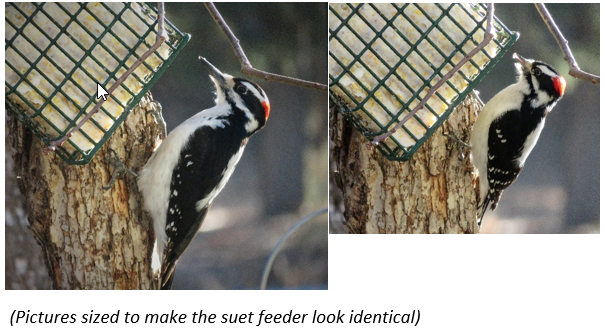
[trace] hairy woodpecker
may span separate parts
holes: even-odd
[[[152,261],[152,270],[159,275],[162,289],[170,289],[177,261],[197,233],[210,206],[215,198],[225,186],[241,156],[250,136],[262,128],[267,121],[270,111],[269,101],[264,91],[254,82],[222,73],[204,58],[200,57],[202,64],[208,71],[216,87],[216,106],[201,111],[178,126],[166,137],[142,169],[138,182],[139,187],[144,199],[144,208],[150,213],[153,220],[156,239]]]
[[[486,104],[475,122],[471,136],[471,162],[478,171],[480,198],[478,204],[479,217],[478,221],[479,227],[486,210],[491,205],[492,211],[496,208],[503,190],[513,183],[520,173],[529,154],[535,145],[543,128],[547,115],[564,93],[566,85],[565,81],[552,66],[540,61],[529,59],[513,54],[518,75],[518,82],[509,86],[497,94]]]

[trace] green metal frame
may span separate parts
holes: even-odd
[[[422,8],[416,6],[433,24],[424,32],[409,19],[405,15],[404,10],[413,4],[394,5],[398,12],[391,19],[387,19],[373,4],[363,4],[357,5],[347,4],[353,12],[346,18],[341,17],[334,9],[330,7],[332,14],[339,18],[341,23],[336,29],[330,30],[329,40],[336,39],[354,58],[348,65],[344,65],[330,50],[329,54],[334,61],[343,68],[343,72],[337,77],[330,75],[330,89],[337,87],[344,92],[348,98],[349,103],[330,91],[330,100],[349,121],[369,140],[373,140],[377,136],[387,132],[395,126],[404,113],[413,110],[409,107],[415,99],[421,101],[420,92],[431,87],[430,83],[436,75],[443,76],[442,71],[448,64],[452,67],[456,65],[452,60],[456,53],[466,54],[461,47],[468,41],[478,44],[472,37],[478,30],[485,30],[482,26],[486,19],[485,15],[481,20],[476,20],[463,5],[451,4],[446,8],[441,5],[442,14],[435,20],[431,19]],[[418,149],[437,129],[460,103],[479,83],[504,55],[512,45],[519,38],[519,33],[510,31],[494,16],[494,22],[497,32],[497,36],[494,40],[498,48],[496,56],[490,56],[483,48],[482,52],[490,59],[488,64],[482,69],[472,58],[469,62],[477,68],[480,73],[475,76],[468,77],[459,72],[469,84],[462,90],[458,90],[450,81],[446,82],[450,88],[456,91],[457,95],[454,100],[450,102],[437,93],[435,94],[445,103],[449,103],[448,107],[440,116],[428,105],[424,106],[437,118],[435,123],[429,127],[416,115],[410,118],[423,126],[427,130],[421,138],[417,138],[404,126],[400,127],[416,142],[412,147],[404,147],[392,136],[388,138],[396,145],[393,149],[383,142],[377,146],[381,153],[390,160],[404,161],[409,160]],[[476,26],[461,43],[454,42],[438,24],[446,16],[463,31],[467,30],[448,14],[453,6],[459,6],[475,20]],[[367,94],[366,98],[361,101],[356,101],[354,96],[339,83],[345,72],[349,71],[356,64],[361,64],[379,83],[373,90],[369,90],[354,74],[348,74]],[[410,90],[412,89],[401,76],[397,75],[396,70],[400,65],[407,65],[424,83],[421,88],[413,91],[413,96],[409,99],[402,99],[386,85],[385,81],[394,76]],[[403,105],[397,114],[391,114],[386,107],[373,93],[381,88],[387,89]],[[428,37],[429,33],[436,27],[452,44],[456,44],[456,51],[449,55],[442,52]],[[367,51],[371,51],[391,71],[385,76],[378,76],[360,59]],[[372,48],[373,43],[381,39],[392,51],[400,57],[400,61],[392,67]],[[416,53],[432,68],[434,73],[428,78],[424,79],[412,65],[406,64],[406,60],[411,53]],[[416,51],[418,45],[425,40],[445,59],[441,66],[436,67],[421,53]],[[393,22],[401,16],[409,23],[422,35],[414,44],[394,26]],[[394,29],[403,40],[410,45],[410,49],[403,54],[390,44],[381,34],[390,27]],[[357,54],[339,38],[338,32],[346,26],[364,45],[364,49]],[[354,29],[349,27],[348,22],[354,17],[358,17],[375,33],[375,37],[367,43]],[[381,124],[363,107],[372,98],[392,119],[386,125]],[[385,24],[382,30],[377,30],[359,12],[363,5],[371,6],[384,20]],[[363,111],[381,130],[370,132],[365,128],[356,112]],[[486,13],[486,7],[482,5],[476,9]]]
[[[5,81],[6,90],[5,97],[8,106],[28,128],[47,145],[65,136],[76,124],[96,98],[96,89],[92,94],[83,89],[73,78],[74,73],[80,68],[85,59],[90,58],[100,67],[104,67],[92,53],[96,46],[100,46],[119,63],[104,81],[96,81],[103,85],[112,80],[116,80],[121,76],[116,76],[121,68],[128,69],[125,63],[128,59],[141,57],[134,51],[144,42],[148,49],[152,46],[144,40],[150,33],[155,32],[157,9],[147,4],[140,4],[144,7],[142,16],[135,10],[131,9],[134,3],[126,3],[120,12],[114,12],[105,4],[101,3],[106,10],[114,13],[114,18],[107,26],[87,8],[85,3],[81,3],[78,11],[72,14],[60,3],[55,4],[71,17],[68,23],[61,28],[44,9],[44,4],[35,4],[36,10],[29,16],[19,10],[16,4],[7,4],[14,7],[26,18],[26,22],[20,28],[6,18],[5,23],[17,31],[12,39],[5,39],[5,52],[10,48],[31,66],[23,75],[6,59],[4,63],[20,76],[14,86]],[[71,152],[63,146],[57,147],[56,153],[69,164],[87,164],[126,118],[130,112],[160,77],[190,39],[190,35],[182,33],[166,19],[165,24],[169,37],[166,43],[170,48],[170,55],[165,59],[156,51],[155,56],[163,62],[156,68],[149,66],[146,62],[141,63],[152,73],[145,77],[132,74],[143,87],[137,94],[122,84],[121,87],[132,96],[120,115],[115,117],[101,106],[101,111],[115,122],[106,131],[93,118],[89,119],[96,127],[105,132],[100,140],[96,142],[82,130],[78,131],[95,146],[91,150],[84,151],[68,138],[66,142],[77,151]],[[119,21],[134,35],[139,35],[121,17],[128,9],[147,25],[147,30],[132,48],[110,29]],[[95,41],[88,49],[75,39],[71,38],[76,46],[85,53],[81,58],[73,58],[68,51],[57,44],[57,40],[64,34],[69,35],[68,29],[73,23],[91,36]],[[52,63],[66,78],[56,86],[36,65],[44,58]],[[105,29],[97,38],[76,18],[83,10],[95,18]],[[51,101],[57,93],[61,93],[80,111],[72,120]],[[26,78],[34,70],[45,78],[56,89],[47,97]],[[18,36],[28,41],[41,55],[32,62],[12,44]],[[71,71],[66,72],[46,53],[54,45],[75,65]],[[129,52],[124,58],[119,58],[103,44],[102,39],[108,33],[122,44]],[[37,109],[25,96],[19,93],[17,89],[21,83],[26,83],[44,99],[45,103]],[[55,38],[51,37],[39,26],[34,21],[34,15],[44,15],[61,30]],[[41,112],[49,105],[70,122],[65,129],[58,128]],[[77,87],[81,92],[89,97],[89,101],[80,107],[62,88],[68,81]],[[51,42],[41,50],[42,45],[37,45],[22,31],[31,24]],[[7,97],[12,94],[17,95],[34,113],[30,115],[26,114],[26,110],[13,102]],[[36,116],[42,118],[59,136],[50,136],[39,123],[33,120]],[[90,73],[83,69],[82,70],[90,79],[95,80]],[[115,102],[121,103],[115,96],[109,95]],[[147,22],[151,16],[153,23]]]

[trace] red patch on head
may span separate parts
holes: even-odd
[[[557,77],[553,77],[553,81],[554,87],[558,94],[561,96],[564,94],[566,86],[566,82],[564,78],[560,76],[555,76]]]
[[[270,112],[270,105],[268,101],[262,101],[261,103],[265,111],[265,120],[267,120],[269,116]]]

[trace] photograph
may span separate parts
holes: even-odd
[[[330,164],[330,233],[392,234],[396,233],[447,234],[469,233],[528,234],[599,233],[599,173],[599,93],[598,76],[590,74],[572,76],[558,41],[565,36],[570,40],[568,46],[587,72],[599,73],[599,4],[553,4],[541,11],[532,4],[371,4],[329,3]],[[559,34],[551,32],[546,22],[559,25]]]
[[[113,3],[10,3],[5,6],[6,199],[6,289],[318,289],[327,289],[328,184],[327,91],[327,3],[165,3],[162,27],[157,4]]]

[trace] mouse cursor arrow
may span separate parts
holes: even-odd
[[[96,98],[98,99],[102,97],[103,97],[104,101],[108,100],[106,98],[108,94],[108,93],[98,82],[97,84],[97,96]]]

